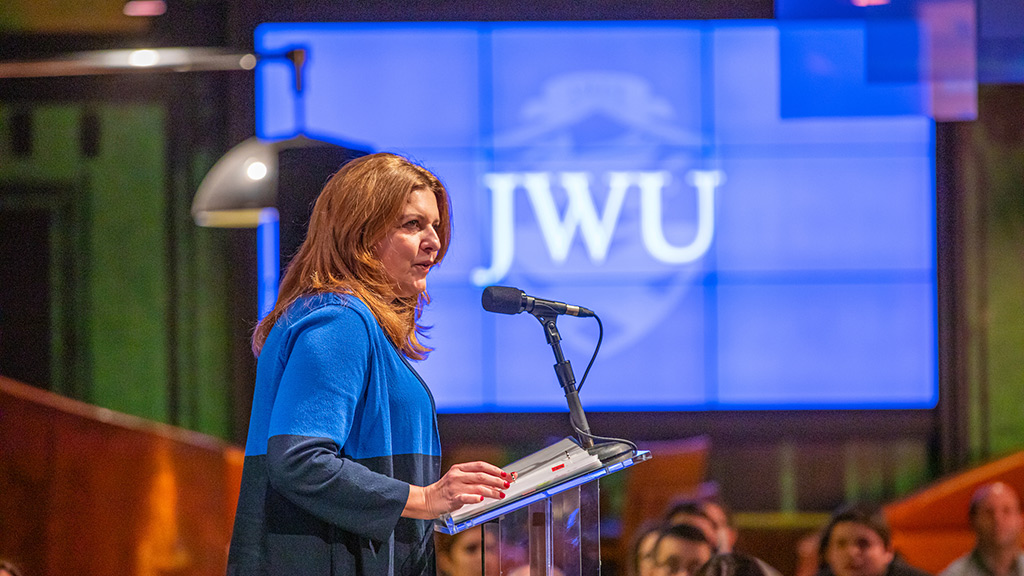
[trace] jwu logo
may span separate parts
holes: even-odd
[[[505,112],[515,118],[494,138],[496,150],[504,165],[535,165],[540,158],[549,166],[552,158],[576,170],[516,171],[486,173],[483,183],[491,199],[491,250],[489,266],[472,270],[471,279],[478,287],[497,283],[513,271],[517,246],[531,250],[530,258],[536,258],[543,242],[554,269],[563,264],[570,268],[579,263],[576,256],[569,262],[577,236],[591,265],[599,269],[623,254],[635,260],[643,251],[658,263],[678,266],[699,260],[712,244],[715,228],[715,192],[726,179],[721,170],[679,170],[682,159],[665,155],[665,149],[698,151],[705,145],[697,127],[681,121],[673,100],[657,94],[651,81],[643,76],[622,71],[570,71],[547,80],[514,111]],[[696,192],[696,218],[694,235],[665,234],[694,228],[690,207],[683,214],[667,199],[680,192]],[[654,166],[666,169],[646,171],[618,170],[598,172],[579,169],[609,163],[615,166]],[[534,228],[525,215],[514,213],[523,193],[537,222]],[[678,102],[691,102],[677,92]],[[635,230],[639,238],[625,236]]]
[[[640,228],[643,246],[649,255],[662,263],[676,265],[690,263],[702,257],[710,246],[714,235],[715,191],[725,180],[724,174],[717,170],[692,170],[685,173],[685,183],[695,191],[697,204],[696,233],[689,242],[679,245],[668,242],[664,232],[664,220],[673,216],[663,212],[663,194],[673,175],[666,171],[614,171],[606,174],[608,191],[603,208],[596,207],[591,189],[596,178],[585,172],[520,172],[490,173],[485,176],[485,184],[491,196],[492,250],[490,267],[473,269],[471,281],[479,287],[499,282],[509,273],[515,258],[516,237],[515,218],[515,194],[526,193],[552,262],[558,264],[566,262],[573,242],[578,232],[592,264],[599,266],[606,260],[628,193],[640,194]],[[563,190],[568,204],[560,217],[553,190],[556,186]]]

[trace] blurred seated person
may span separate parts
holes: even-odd
[[[715,528],[717,540],[717,548],[719,553],[725,553],[732,552],[735,548],[735,544],[738,537],[738,532],[732,522],[732,516],[721,496],[716,483],[708,482],[701,485],[699,501],[705,514],[712,522]]]
[[[662,530],[654,546],[654,552],[655,576],[695,576],[697,572],[715,553],[714,546],[705,533],[698,527],[688,524],[679,524]]]
[[[626,569],[627,576],[655,576],[654,548],[663,527],[659,524],[645,523],[638,528],[633,537],[629,550],[629,557]]]
[[[758,558],[740,553],[733,552],[715,555],[699,569],[695,576],[781,576],[779,572]]]
[[[666,516],[669,524],[678,523],[671,520],[672,516],[686,514],[703,516],[709,520],[714,528],[715,540],[718,553],[733,552],[738,535],[738,532],[733,525],[731,515],[721,496],[718,485],[715,481],[702,482],[693,495],[685,499],[676,501]]]
[[[703,532],[707,541],[715,547],[715,553],[719,551],[718,529],[711,517],[705,510],[704,503],[698,500],[690,499],[677,501],[664,516],[666,526],[689,525],[697,528]]]
[[[968,511],[970,523],[976,535],[976,546],[970,553],[956,560],[943,571],[939,576],[1024,576],[1024,552],[1019,545],[1023,522],[1019,496],[1008,484],[997,482],[980,486],[973,494]]]
[[[819,549],[820,569],[817,576],[929,576],[927,572],[912,567],[896,555],[892,545],[890,529],[881,512],[876,506],[853,505],[841,508],[832,516],[822,533]]]
[[[816,531],[805,535],[799,539],[796,545],[796,564],[794,576],[814,576],[820,571],[820,557],[819,553],[820,541],[820,532]]]
[[[497,526],[492,524],[485,525],[468,529],[454,535],[435,533],[435,545],[438,573],[447,576],[499,576],[498,535]]]

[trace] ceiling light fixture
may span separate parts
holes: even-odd
[[[150,67],[154,66],[160,62],[160,55],[156,50],[148,49],[142,49],[133,51],[128,54],[128,64],[135,67]]]
[[[252,70],[256,65],[257,57],[251,53],[215,48],[156,48],[133,50],[103,50],[74,53],[45,60],[0,61],[0,78],[31,78],[154,72],[179,72]]]

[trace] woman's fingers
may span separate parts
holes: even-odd
[[[480,461],[476,461],[453,465],[452,469],[457,468],[469,472],[479,472],[488,474],[497,477],[507,478],[508,474],[498,467],[488,463]]]
[[[481,462],[454,465],[446,475],[454,481],[467,485],[473,485],[488,486],[500,489],[507,488],[510,484],[511,476],[504,472],[500,468]]]
[[[481,496],[492,498],[501,498],[503,489],[507,488],[509,485],[506,481],[498,477],[480,473],[475,473],[471,474],[456,474],[452,476],[449,487],[453,495],[458,495],[463,494]]]
[[[475,504],[483,501],[488,497],[480,495],[465,493],[467,494],[461,494],[458,499],[458,507],[454,509],[460,508],[464,505]],[[503,494],[499,493],[498,495],[491,497],[497,499],[504,498]]]
[[[439,515],[445,512],[452,512],[467,504],[478,503],[487,498],[501,499],[505,497],[502,490],[509,487],[510,476],[499,468],[484,462],[470,462],[455,465],[436,483],[426,487],[431,511]]]
[[[509,481],[505,479],[491,475],[482,473],[474,473],[464,476],[461,480],[467,485],[475,485],[491,487],[499,489],[509,488],[510,484]]]

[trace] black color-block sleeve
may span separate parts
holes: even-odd
[[[394,530],[407,501],[410,488],[408,484],[372,471],[357,462],[338,456],[338,447],[331,439],[289,435],[277,435],[268,439],[267,465],[271,485],[291,502],[319,518],[344,530],[379,541],[386,541]]]

